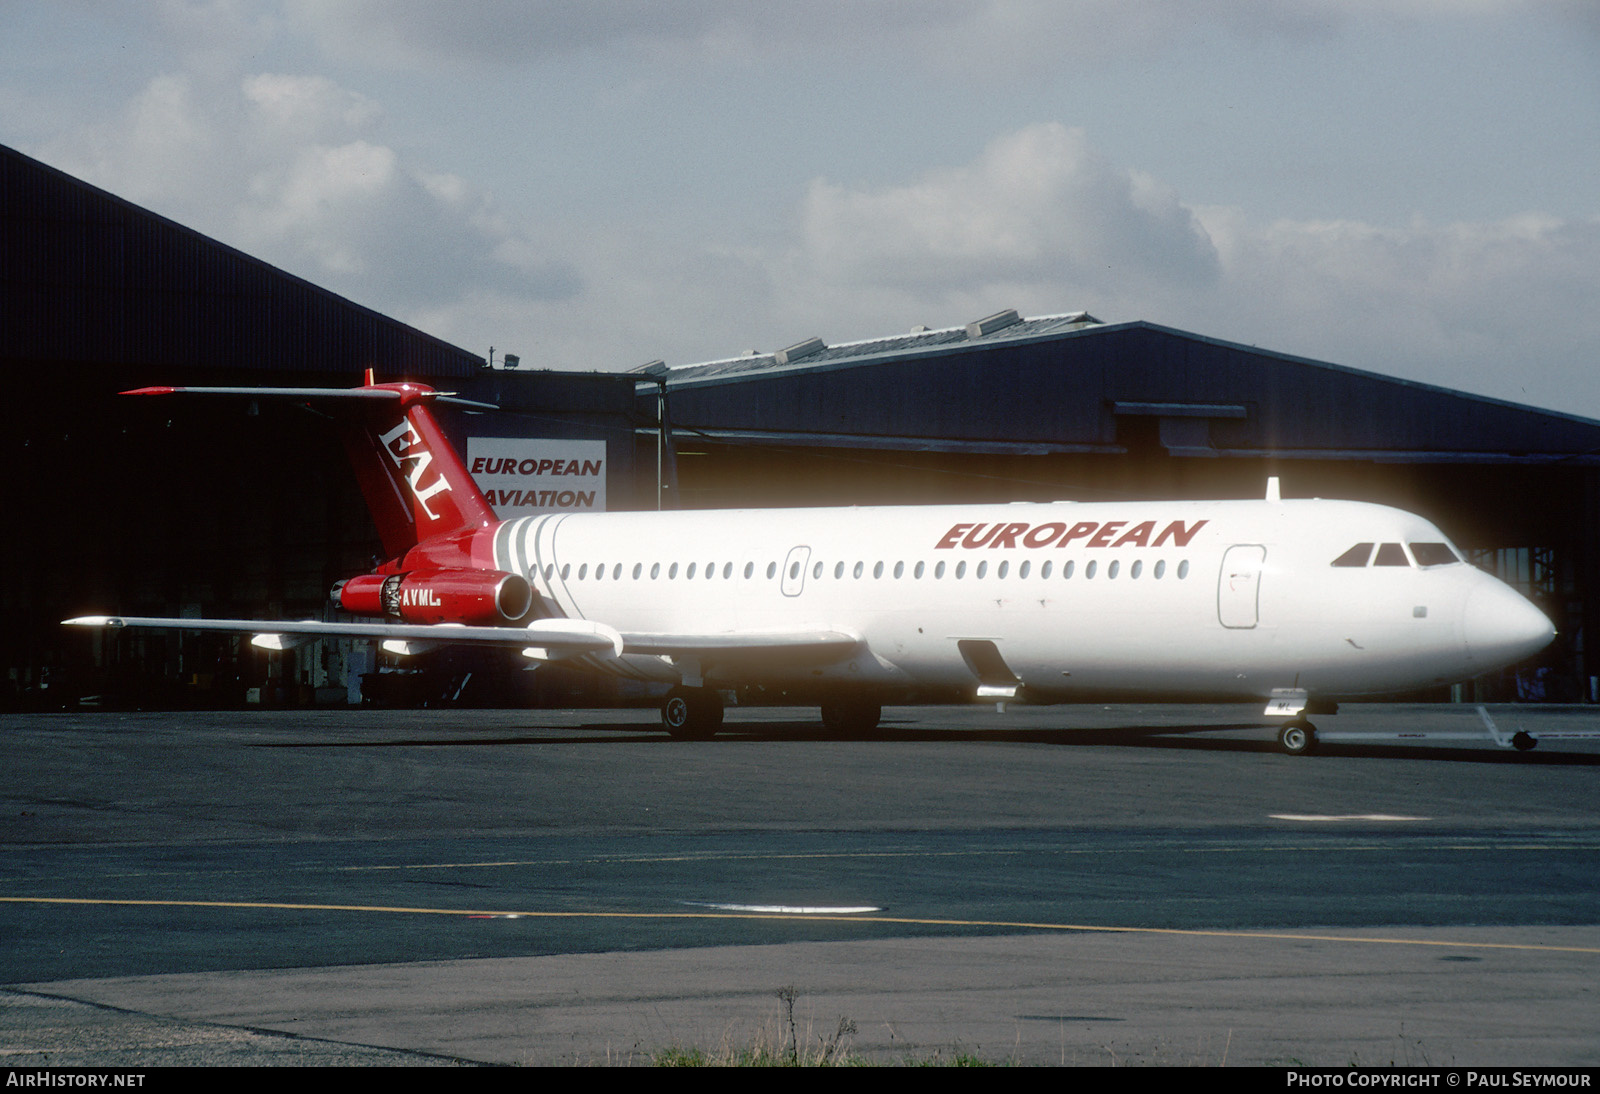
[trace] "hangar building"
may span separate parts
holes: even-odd
[[[11,387],[4,406],[7,455],[4,617],[5,701],[114,693],[140,703],[241,701],[246,692],[282,702],[331,701],[368,663],[334,648],[268,656],[229,639],[127,634],[97,640],[62,633],[58,619],[88,612],[249,617],[326,616],[331,583],[369,567],[380,547],[328,423],[290,407],[117,398],[115,391],[151,384],[352,386],[364,368],[446,387],[499,410],[445,415],[464,456],[502,442],[573,442],[604,456],[598,494],[607,509],[1262,495],[1268,475],[1280,476],[1284,496],[1349,497],[1395,504],[1433,518],[1476,560],[1539,601],[1562,630],[1537,675],[1477,681],[1459,697],[1593,699],[1600,656],[1585,645],[1600,607],[1600,422],[1500,402],[1144,323],[1105,323],[1083,313],[1029,319],[1007,311],[966,325],[832,346],[815,337],[780,351],[694,365],[585,373],[491,370],[478,355],[440,341],[3,147],[0,154],[0,361]],[[536,689],[536,702],[601,701],[599,685],[556,682]]]

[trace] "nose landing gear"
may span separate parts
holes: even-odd
[[[1317,740],[1315,727],[1308,721],[1302,718],[1298,718],[1283,724],[1278,736],[1280,746],[1288,755],[1305,755],[1315,751]]]

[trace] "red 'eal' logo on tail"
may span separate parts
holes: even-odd
[[[379,439],[384,449],[404,476],[415,498],[430,520],[438,520],[439,516],[428,506],[428,499],[439,493],[449,491],[451,486],[442,471],[433,483],[423,488],[420,483],[433,460],[433,456],[409,421],[403,419],[395,428],[381,435]],[[408,471],[406,463],[412,464]]]

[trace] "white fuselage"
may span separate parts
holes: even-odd
[[[1554,631],[1542,613],[1509,587],[1462,561],[1431,522],[1400,510],[1353,501],[1071,503],[550,515],[505,522],[495,533],[495,566],[528,576],[553,614],[601,621],[622,632],[718,634],[842,632],[862,640],[856,655],[819,664],[735,662],[702,665],[706,682],[977,688],[996,663],[981,654],[988,642],[1027,696],[1045,699],[1092,693],[1264,696],[1285,688],[1327,697],[1380,694],[1453,682],[1511,664],[1545,646]],[[660,681],[679,679],[683,666],[669,659],[629,656],[612,668]],[[1375,544],[1371,564],[1334,563],[1357,543]],[[1377,545],[1403,545],[1380,556]]]

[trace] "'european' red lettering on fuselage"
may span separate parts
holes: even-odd
[[[1086,547],[1185,547],[1208,521],[1201,519],[1188,526],[1183,521],[1172,521],[1156,532],[1158,521],[1129,522],[1123,521],[1063,523],[1053,522],[1037,525],[1019,522],[1009,523],[957,523],[936,543],[935,548],[1035,548],[1081,546]]]

